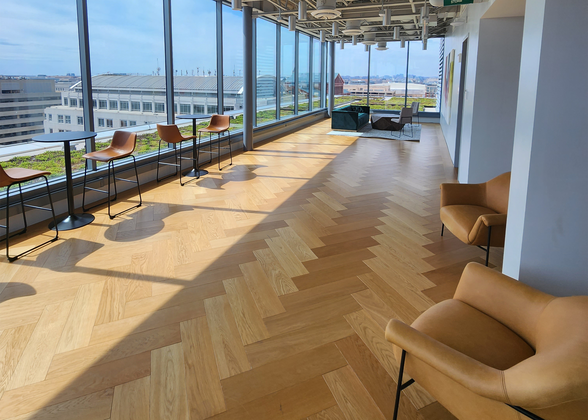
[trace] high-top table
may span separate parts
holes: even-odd
[[[193,168],[190,172],[187,173],[183,176],[192,177],[199,177],[208,174],[208,171],[199,169],[198,163],[199,153],[199,149],[197,146],[196,138],[193,138],[193,157],[195,153],[196,158],[194,159]],[[197,126],[196,122],[200,119],[206,119],[211,118],[211,115],[205,114],[186,114],[184,115],[177,115],[175,119],[191,119],[193,122],[193,135],[196,136],[197,134]]]
[[[86,213],[75,213],[73,189],[73,184],[71,160],[70,142],[92,138],[96,137],[97,133],[88,131],[73,131],[69,132],[61,132],[39,135],[31,139],[36,142],[42,142],[53,143],[60,142],[64,143],[64,151],[66,178],[66,185],[68,209],[68,215],[57,219],[57,224],[60,231],[72,230],[86,225],[92,222],[95,218],[92,214]],[[52,221],[48,227],[53,230],[55,227]]]

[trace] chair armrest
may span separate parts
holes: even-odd
[[[485,184],[470,184],[448,183],[443,183],[440,185],[441,193],[441,207],[452,205],[477,205],[484,206],[484,196]]]
[[[505,214],[488,214],[480,216],[484,225],[488,227],[506,225],[506,221],[507,215]]]
[[[507,402],[503,382],[503,372],[490,367],[471,358],[422,333],[398,320],[393,319],[388,324],[386,330],[386,339],[404,350],[408,353],[475,393],[484,397],[503,402]]]

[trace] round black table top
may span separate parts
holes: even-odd
[[[212,115],[204,114],[187,114],[185,115],[178,115],[177,114],[176,119],[204,119],[212,117],[210,116]]]
[[[72,131],[70,132],[59,132],[39,135],[32,138],[33,141],[38,142],[67,142],[86,139],[96,137],[97,133],[89,131]]]

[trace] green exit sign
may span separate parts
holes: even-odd
[[[444,6],[449,6],[465,4],[470,4],[474,3],[474,0],[444,0]]]

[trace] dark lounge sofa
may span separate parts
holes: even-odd
[[[369,122],[370,108],[369,106],[362,106],[350,105],[334,110],[333,109],[331,127],[332,129],[347,130],[354,130],[356,131]]]

